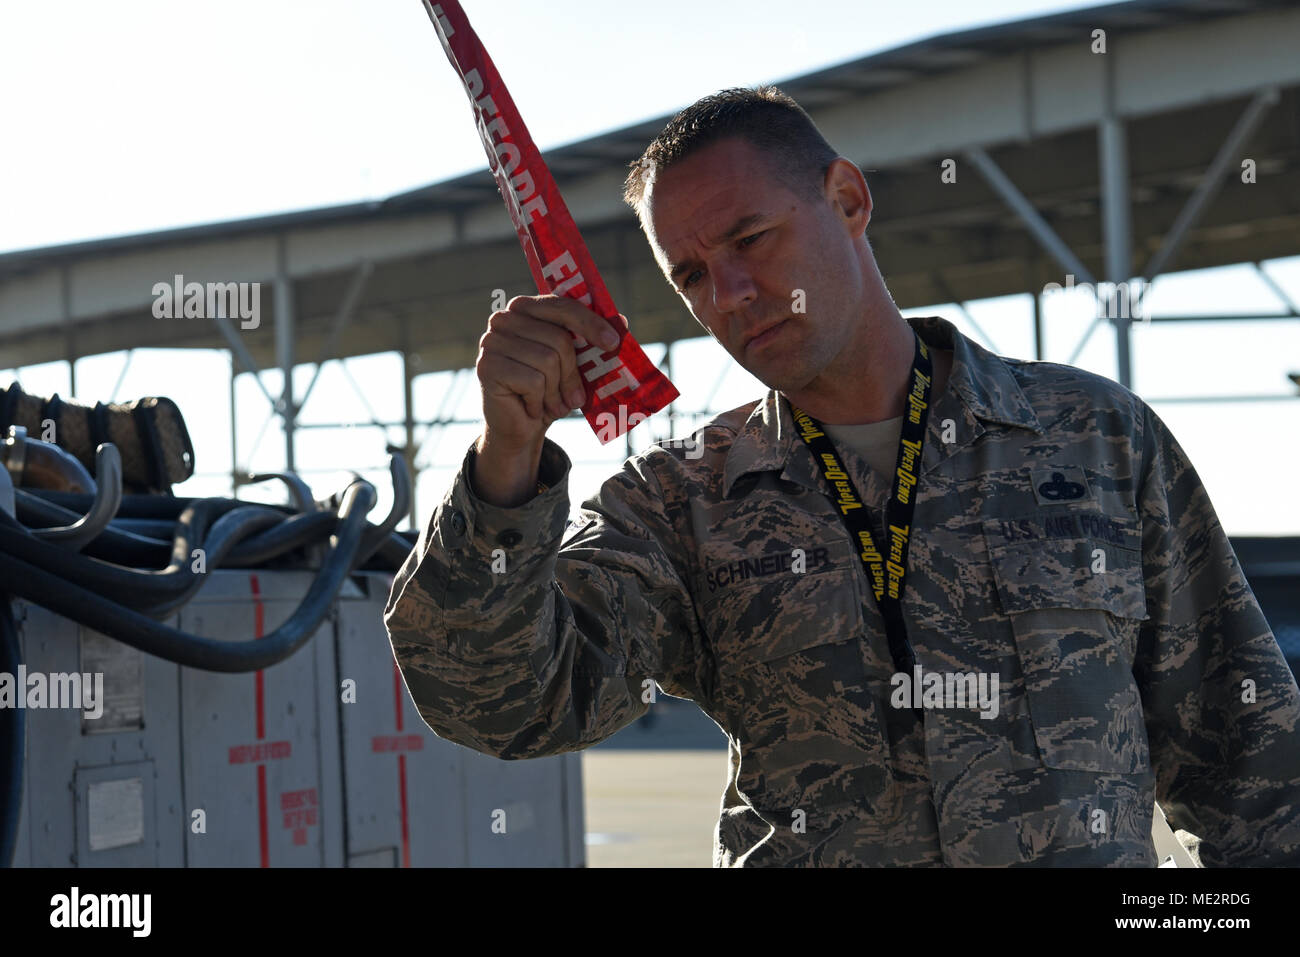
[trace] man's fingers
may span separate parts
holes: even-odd
[[[540,421],[547,412],[543,400],[545,393],[545,377],[540,371],[499,352],[484,352],[478,363],[478,370],[486,388],[491,389],[494,394],[516,396],[523,404],[529,416]]]
[[[559,363],[559,388],[568,410],[585,405],[586,393],[582,378],[578,371],[575,342],[571,334],[561,325],[537,319],[519,312],[500,312],[493,314],[489,321],[489,329],[522,339],[527,339],[551,349],[555,354]]]
[[[489,319],[487,332],[480,340],[480,378],[493,396],[503,398],[512,394],[519,396],[529,417],[537,420],[562,418],[587,403],[586,383],[579,369],[579,352],[587,351],[589,342],[606,354],[616,350],[629,325],[622,315],[610,322],[576,300],[553,296],[519,296],[510,300],[505,310],[494,312]]]
[[[518,364],[531,368],[540,374],[542,380],[531,386],[545,405],[547,412],[554,418],[561,418],[568,414],[571,408],[561,390],[564,380],[564,364],[562,358],[549,344],[523,336],[514,335],[498,325],[483,340],[484,354],[499,353],[510,358]]]
[[[560,325],[588,342],[594,343],[607,351],[615,349],[621,340],[621,334],[606,320],[578,301],[566,297],[552,296],[516,297],[507,304],[506,312],[517,312]]]

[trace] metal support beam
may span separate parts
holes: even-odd
[[[413,458],[421,458],[426,450],[432,455],[444,433],[443,424],[458,424],[445,417],[448,411],[456,407],[468,386],[461,383],[471,383],[476,381],[471,369],[458,369],[453,372],[451,381],[440,402],[439,408],[426,433],[423,441]]]
[[[237,357],[246,371],[252,374],[259,389],[273,408],[277,406],[277,401],[272,397],[261,378],[260,369],[247,348],[243,343],[229,318],[222,314],[212,317],[231,351],[233,364],[233,357]]]
[[[72,313],[71,308],[71,281],[69,268],[65,266],[59,269],[60,285],[61,319],[65,350],[65,359],[69,368],[69,396],[75,398],[77,394],[75,345],[71,322]]]
[[[1091,337],[1093,333],[1103,320],[1099,317],[1095,317],[1089,325],[1085,332],[1068,359],[1066,364],[1070,365],[1074,365]]]
[[[992,340],[970,313],[964,302],[959,301],[940,273],[935,272],[931,274],[933,282],[943,297],[954,304],[992,352],[1000,355],[1000,351]]]
[[[238,449],[237,442],[237,407],[235,382],[237,374],[235,364],[235,356],[231,352],[230,359],[229,398],[230,418],[231,464],[231,496],[235,496],[241,484],[237,456]]]
[[[299,410],[305,406],[319,377],[323,363],[335,357],[334,353],[339,337],[350,322],[354,314],[356,306],[374,270],[374,264],[368,260],[360,263],[351,278],[320,353],[314,373],[299,403]],[[405,319],[403,327],[405,337]]]
[[[1084,283],[1095,283],[1091,273],[1036,210],[1032,204],[1006,176],[981,147],[965,151],[965,155],[984,177],[991,187],[1022,220],[1031,233],[1066,273],[1075,275],[1078,281]]]
[[[1193,396],[1179,396],[1148,399],[1148,404],[1171,403],[1195,404],[1201,403],[1294,401],[1300,400],[1300,394],[1289,394],[1231,395]]]
[[[1241,149],[1263,120],[1268,109],[1279,101],[1279,91],[1275,88],[1266,88],[1255,95],[1234,126],[1190,197],[1166,234],[1159,249],[1144,268],[1142,275],[1148,281],[1166,270],[1175,259],[1192,227],[1198,222],[1224,183],[1228,168],[1235,165]]]
[[[1044,333],[1042,309],[1042,294],[1037,291],[1032,291],[1035,350],[1035,358],[1040,361],[1044,359]]]
[[[1261,279],[1288,308],[1291,316],[1300,316],[1300,308],[1295,301],[1263,268],[1259,261],[1253,264],[1258,275]]]
[[[1294,312],[1279,314],[1266,314],[1262,315],[1250,314],[1218,315],[1186,315],[1150,316],[1145,318],[1143,322],[1191,322],[1256,321],[1281,320],[1293,321],[1300,318],[1300,313]]]
[[[277,238],[277,271],[274,281],[275,311],[275,338],[276,360],[283,373],[283,386],[278,411],[282,419],[285,438],[285,469],[290,472],[295,471],[294,432],[296,409],[294,402],[293,377],[295,358],[294,306],[292,280],[288,270],[286,240],[282,233]]]
[[[134,353],[134,349],[127,349],[123,365],[108,400],[111,403],[115,402],[121,389],[128,371],[131,365]],[[233,368],[233,355],[232,358],[232,370]]]
[[[273,409],[268,413],[253,442],[247,454],[246,461],[251,464],[262,439],[271,423],[277,416],[277,412]]]
[[[1126,129],[1122,121],[1114,115],[1109,115],[1099,124],[1098,137],[1101,190],[1102,233],[1105,252],[1105,272],[1112,287],[1109,295],[1117,297],[1119,289],[1127,289],[1132,266],[1132,238]],[[1115,326],[1117,353],[1117,379],[1125,388],[1132,388],[1131,319],[1128,308],[1117,310],[1113,302],[1108,302],[1106,312]],[[1101,303],[1101,290],[1096,290],[1099,307]]]
[[[401,324],[403,373],[404,429],[405,437],[402,451],[411,479],[411,493],[408,517],[411,528],[418,529],[417,488],[419,474],[415,462],[416,451],[413,388],[413,381],[415,377],[415,363],[410,350],[409,341],[409,317],[405,317]]]
[[[320,429],[335,430],[378,429],[387,434],[388,429],[402,429],[405,425],[404,419],[395,421],[347,422],[300,422],[296,424],[295,431],[299,432]],[[443,424],[466,424],[463,422],[449,421]],[[482,420],[467,420],[471,423]]]
[[[370,419],[370,423],[374,425],[382,425],[379,420],[365,393],[352,375],[347,365],[347,359],[339,359],[339,370],[348,381],[357,397],[365,408]]]
[[[1042,305],[1042,290],[1034,288],[1037,276],[1037,261],[1031,258],[1026,264],[1026,287],[1031,297],[1033,310],[1034,356],[1036,360],[1043,361],[1045,351]]]

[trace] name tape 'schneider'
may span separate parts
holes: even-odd
[[[421,0],[469,97],[490,167],[513,222],[539,292],[575,298],[609,321],[619,315],[552,177],[529,134],[495,66],[472,29],[457,0]],[[602,443],[612,440],[668,404],[679,395],[672,383],[650,362],[630,332],[623,334],[620,323],[610,323],[623,337],[618,350],[609,353],[578,338],[578,369],[584,376],[587,399],[582,412]]]

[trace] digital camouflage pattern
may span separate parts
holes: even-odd
[[[568,457],[547,439],[541,476],[554,486],[517,509],[494,508],[476,499],[467,479],[473,449],[395,581],[385,617],[398,663],[423,718],[438,735],[501,759],[527,758],[580,749],[603,740],[646,712],[651,678],[667,693],[696,701],[729,738],[729,779],[715,836],[714,865],[1155,866],[1151,818],[1157,798],[1174,826],[1199,835],[1205,865],[1300,865],[1300,693],[1191,464],[1164,425],[1138,397],[1109,380],[1068,366],[997,358],[937,318],[908,320],[930,345],[955,352],[951,378],[929,414],[903,610],[923,671],[996,674],[999,710],[991,720],[973,708],[909,710],[891,706],[891,664],[879,611],[853,544],[778,393],[722,415],[696,433],[704,455],[657,445],[633,457],[587,502],[566,538]],[[839,449],[880,530],[880,511],[891,489],[849,447]]]

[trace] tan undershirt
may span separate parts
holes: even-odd
[[[846,445],[862,456],[874,471],[883,476],[892,476],[897,462],[903,415],[874,423],[841,425],[824,424],[824,429],[837,445]],[[931,407],[943,393],[951,366],[952,352],[935,350],[935,378],[931,399]]]

